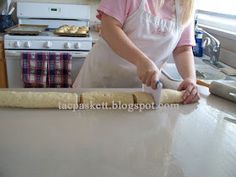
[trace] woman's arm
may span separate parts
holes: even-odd
[[[153,61],[148,58],[141,50],[137,48],[133,42],[129,39],[122,29],[122,26],[119,21],[112,17],[105,14],[104,13],[101,20],[102,22],[101,35],[103,38],[109,45],[113,50],[116,53],[121,57],[133,64],[137,67],[137,72],[138,76],[142,82],[148,86],[153,86],[151,87],[155,89],[157,80],[159,80],[160,72]]]
[[[194,63],[194,59],[192,51],[192,47],[190,46],[180,46],[182,47],[178,47],[173,51],[173,55],[174,57],[175,63],[179,72],[183,79],[189,78],[193,80],[195,83],[196,79],[195,68]]]
[[[183,79],[183,81],[180,85],[178,89],[181,90],[185,90],[185,92],[183,96],[183,103],[187,104],[190,103],[198,101],[200,97],[199,96],[199,95],[196,84],[196,76],[195,72],[194,59],[192,51],[192,46],[179,46],[181,47],[176,47],[176,48],[173,52],[174,59],[178,70]]]

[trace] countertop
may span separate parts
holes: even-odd
[[[98,41],[99,37],[99,33],[95,31],[92,31],[91,29],[90,33],[92,37],[93,43],[96,43]]]
[[[3,41],[4,35],[4,33],[0,33],[0,41]]]
[[[205,88],[200,87],[201,99],[199,103],[188,105],[181,105],[178,107],[168,109],[163,107],[157,110],[138,112],[140,111],[129,112],[126,110],[94,110],[66,111],[50,109],[40,110],[0,108],[0,177],[47,177],[51,176],[70,177],[163,177],[236,177],[236,124],[226,118],[236,118],[236,104],[212,95]]]

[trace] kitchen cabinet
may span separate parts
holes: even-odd
[[[3,41],[0,41],[0,88],[5,88],[7,87],[7,83],[6,70],[6,65],[4,53]]]

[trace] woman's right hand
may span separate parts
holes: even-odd
[[[144,59],[140,59],[142,60],[138,61],[136,65],[137,69],[137,73],[139,78],[142,82],[142,83],[147,85],[148,86],[153,87],[151,88],[156,89],[156,84],[157,82],[160,78],[161,73],[160,71],[152,60],[146,58]]]

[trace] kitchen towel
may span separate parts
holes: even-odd
[[[24,87],[27,88],[44,88],[46,87],[47,79],[47,55],[46,57],[45,53],[37,53],[23,52],[21,55],[21,60],[22,76],[22,80],[24,83]]]
[[[67,53],[45,52],[23,52],[21,55],[22,80],[25,88],[68,88],[72,87],[72,79],[71,75],[72,65],[72,58],[71,54]]]
[[[48,78],[47,83],[49,88],[68,88],[72,87],[72,79],[71,75],[72,65],[72,55],[68,53],[60,53],[50,52],[48,58]]]

